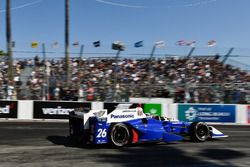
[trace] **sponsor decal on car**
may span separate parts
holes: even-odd
[[[131,115],[117,115],[111,114],[111,116],[110,117],[115,119],[120,118],[118,119],[123,118],[134,118],[134,115],[130,114]]]
[[[119,110],[117,109],[107,115],[107,121],[108,123],[115,122],[120,122],[127,121],[139,118],[143,118],[146,116],[138,110],[140,109],[138,108],[134,109],[125,109],[126,112],[125,113],[123,109]]]
[[[128,112],[133,112],[131,113],[136,112],[136,109],[128,109],[126,110],[127,109],[121,111],[125,113]]]

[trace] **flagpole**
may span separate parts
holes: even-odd
[[[69,55],[69,0],[65,0],[65,63],[66,79],[66,85],[69,86],[70,84],[70,67],[69,62],[70,64]]]
[[[78,69],[81,69],[82,63],[83,52],[84,50],[84,45],[81,45],[79,56],[80,60],[79,62],[79,66],[80,68]]]
[[[43,42],[42,47],[43,58],[44,64],[44,78],[43,91],[43,95],[42,99],[45,100],[46,100],[46,89],[45,89],[47,84],[48,87],[47,77],[46,66],[46,50],[45,45]]]
[[[149,66],[148,64],[149,72],[149,78],[148,76],[149,87],[151,84],[151,77],[150,79],[152,72],[152,59],[154,55],[156,48],[156,44],[154,44],[154,45],[151,52],[149,59]],[[152,97],[152,93],[150,87],[149,89],[149,93],[148,97],[151,98]]]
[[[228,52],[224,57],[224,58],[221,62],[223,65],[225,63],[230,56],[234,49],[235,48],[230,48]]]
[[[13,81],[13,57],[12,53],[13,55],[12,48],[12,33],[11,24],[12,26],[11,21],[11,0],[7,0],[6,3],[6,32],[7,46],[7,50],[8,64],[9,68],[8,69],[8,79],[11,81]]]
[[[190,58],[192,55],[195,49],[195,47],[192,47],[189,52],[187,58]]]
[[[154,45],[151,52],[150,56],[150,60],[152,58],[154,54],[156,49],[156,45],[154,43]]]
[[[116,56],[115,59],[114,76],[115,74],[114,79],[114,90],[115,92],[113,93],[116,93],[116,89],[118,78],[118,73],[117,75],[118,67],[118,61],[121,51],[124,51],[125,47],[124,46],[121,42],[117,41],[117,42],[112,43],[112,48],[113,50],[117,50]],[[113,100],[114,102],[114,97]]]
[[[120,54],[121,50],[119,48],[116,54],[115,65],[115,75],[114,88],[115,92],[116,90],[117,83],[118,79],[118,73],[117,75],[118,69],[118,61]]]

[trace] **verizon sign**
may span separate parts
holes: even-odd
[[[0,118],[17,118],[17,108],[18,102],[16,101],[0,101]]]
[[[70,111],[71,112],[75,110],[71,108],[63,108],[60,106],[56,107],[58,108],[42,108],[43,114],[48,115],[68,115]]]
[[[91,103],[85,102],[59,102],[41,101],[34,101],[33,112],[34,118],[43,119],[68,119],[69,112],[71,112],[81,108],[81,111],[86,112],[88,112],[91,108]]]

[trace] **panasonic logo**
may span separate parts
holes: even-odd
[[[75,110],[74,109],[66,108],[62,108],[59,106],[56,108],[42,108],[43,114],[48,115],[68,115],[70,111],[71,112]]]
[[[120,118],[134,118],[134,115],[115,115],[111,114],[111,118],[117,119]]]
[[[7,107],[0,107],[0,114],[9,114],[10,112],[9,105],[5,106]]]

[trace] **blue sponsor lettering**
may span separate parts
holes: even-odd
[[[111,118],[117,119],[122,118],[134,118],[134,115],[129,114],[131,115],[115,115],[111,114]]]

